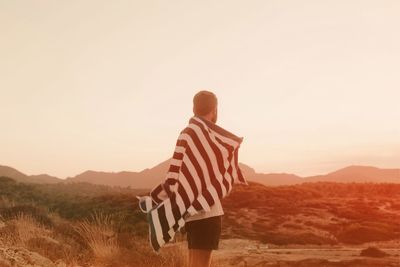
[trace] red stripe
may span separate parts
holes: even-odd
[[[183,153],[178,152],[174,152],[173,157],[174,159],[181,160],[183,159]]]
[[[171,164],[168,171],[169,172],[179,173],[180,167],[180,166],[173,165]]]

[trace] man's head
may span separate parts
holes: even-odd
[[[194,96],[193,101],[193,111],[194,115],[201,117],[202,117],[216,123],[218,114],[217,113],[217,105],[218,103],[216,95],[209,91],[203,90],[201,91],[200,91]]]

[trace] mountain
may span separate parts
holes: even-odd
[[[128,186],[139,189],[152,188],[164,179],[169,166],[170,158],[151,168],[147,168],[138,172],[127,171],[115,172],[105,172],[89,170],[75,176],[64,180],[45,174],[29,176],[13,168],[5,166],[0,166],[0,176],[7,176],[21,182],[30,183],[54,183],[63,182],[67,183],[76,182],[85,182],[102,185],[127,187]],[[352,182],[395,183],[400,183],[400,169],[383,169],[370,166],[364,166],[352,165],[327,174],[304,177],[288,173],[258,173],[251,167],[242,163],[238,163],[244,175],[247,180],[257,182],[269,186],[289,185],[300,184],[306,182],[315,182],[324,181],[345,183]]]
[[[95,184],[100,184],[114,186],[130,186],[134,188],[152,188],[162,181],[164,179],[169,167],[170,159],[168,159],[151,168],[147,168],[139,172],[130,172],[126,171],[118,172],[107,172],[87,171],[80,174],[74,177],[67,178],[66,182],[87,182]],[[244,164],[240,164],[240,167],[244,174],[245,175],[254,176],[255,172],[252,168]]]
[[[141,179],[137,172],[130,172],[126,171],[118,172],[105,172],[88,170],[74,177],[70,177],[66,179],[66,182],[86,182],[94,184],[99,184],[113,186],[128,186],[132,185],[136,181]],[[138,187],[140,187],[138,183]]]
[[[305,179],[301,177],[294,174],[282,173],[270,173],[266,174],[262,173],[256,173],[253,177],[249,177],[248,179],[265,185],[272,186],[287,185],[300,184],[306,181],[305,180]]]
[[[4,176],[12,178],[19,182],[28,183],[57,183],[63,181],[63,180],[46,174],[34,175],[27,175],[11,167],[5,166],[0,165],[0,176]]]
[[[294,174],[280,173],[270,173],[266,174],[262,173],[255,173],[248,176],[248,179],[262,184],[271,186],[300,184],[306,182],[320,182],[322,181],[344,183],[352,183],[350,182],[361,183],[369,182],[376,183],[400,183],[400,169],[385,169],[369,166],[352,165],[324,175],[320,175],[301,177]]]
[[[323,181],[340,182],[367,182],[380,183],[384,182],[389,183],[400,183],[400,169],[383,169],[370,166],[366,166],[352,165],[333,172],[329,173],[325,175],[320,175],[305,177],[305,180],[308,182]]]
[[[66,182],[86,182],[95,184],[99,184],[113,186],[121,186],[123,187],[130,186],[134,188],[151,188],[157,185],[164,177],[168,169],[170,160],[168,159],[159,164],[152,168],[147,168],[139,172],[131,172],[127,171],[117,172],[109,172],[87,171],[80,174],[74,177],[70,177],[66,179]]]
[[[269,186],[289,185],[298,184],[309,182],[327,181],[334,182],[371,182],[380,183],[384,182],[391,183],[400,183],[400,169],[384,169],[368,166],[351,166],[323,175],[319,175],[306,177],[302,177],[294,174],[284,173],[258,173],[251,167],[242,163],[238,163],[247,180],[257,182]],[[134,188],[151,188],[161,182],[167,172],[170,160],[168,159],[151,168],[147,168],[140,172],[121,172],[113,173],[88,171],[67,180],[70,182],[86,182],[98,184],[126,186],[130,186]]]
[[[239,166],[245,178],[248,180],[271,186],[284,185],[298,184],[304,182],[304,178],[301,177],[293,174],[281,173],[270,173],[266,174],[262,173],[256,173],[256,171],[252,168],[245,164],[241,163],[240,162]]]

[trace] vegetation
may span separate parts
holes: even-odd
[[[224,200],[225,214],[224,223],[225,227],[224,232],[225,237],[233,236],[259,240],[267,243],[279,245],[300,244],[332,245],[337,244],[360,244],[373,241],[385,241],[400,238],[400,184],[393,184],[353,183],[345,184],[329,182],[317,182],[298,185],[269,187],[254,183],[247,187],[240,186],[235,188],[230,197]]]
[[[148,227],[145,216],[138,208],[136,196],[146,192],[127,188],[111,187],[79,183],[45,185],[47,184],[23,184],[6,177],[0,177],[0,247],[23,248],[36,253],[54,262],[62,262],[70,266],[185,266],[185,243],[164,247],[159,255],[153,252],[148,243]],[[254,183],[249,186],[236,186],[230,196],[223,200],[225,215],[223,219],[223,238],[241,238],[258,240],[268,244],[281,245],[295,244],[310,245],[361,244],[366,242],[392,240],[400,237],[400,184],[344,184],[320,182],[289,186],[269,187]],[[10,266],[0,256],[0,266]],[[184,236],[178,235],[178,239],[184,240]]]
[[[360,256],[371,257],[376,257],[378,258],[387,256],[387,253],[386,253],[375,247],[369,247],[367,248],[362,250],[360,254]]]

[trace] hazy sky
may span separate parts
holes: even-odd
[[[381,167],[400,167],[400,1],[335,0],[331,1],[254,1],[130,1],[64,1],[44,0],[38,1],[0,0],[0,165],[8,165],[28,174],[46,173],[64,178],[90,169],[104,171],[138,171],[155,165],[171,156],[179,133],[192,115],[192,97],[200,89],[214,90],[219,99],[219,125],[244,138],[239,155],[240,161],[250,165],[260,172],[285,172],[308,175],[328,172],[351,164],[370,165]]]

